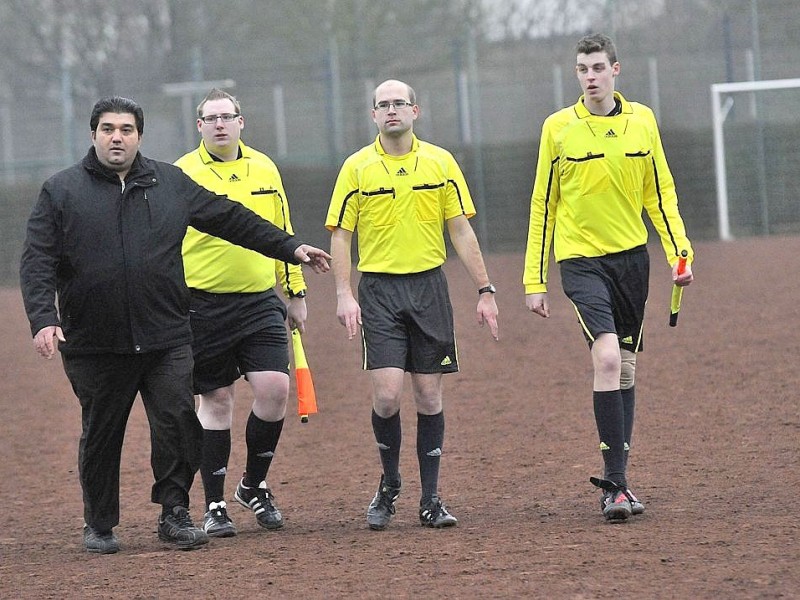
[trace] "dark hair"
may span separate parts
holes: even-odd
[[[203,118],[203,108],[206,103],[213,100],[227,99],[232,102],[237,113],[241,114],[241,109],[240,104],[236,97],[227,92],[218,88],[212,88],[212,89],[199,104],[197,107],[197,114],[198,118]]]
[[[589,54],[597,52],[605,52],[611,65],[617,62],[617,55],[614,43],[608,36],[602,34],[597,33],[585,36],[579,40],[576,46],[576,54]]]
[[[118,96],[108,96],[97,101],[92,110],[90,118],[90,130],[94,132],[96,131],[101,115],[105,113],[130,114],[134,115],[137,129],[140,136],[143,134],[144,124],[144,116],[142,108],[133,100]]]

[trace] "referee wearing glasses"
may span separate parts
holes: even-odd
[[[290,326],[303,332],[307,314],[305,296],[306,284],[300,267],[265,257],[189,227],[183,246],[186,281],[192,292],[190,312],[194,343],[194,392],[199,395],[197,415],[204,429],[201,473],[207,509],[203,527],[210,537],[230,537],[237,533],[224,501],[224,487],[230,453],[235,383],[243,374],[252,388],[254,399],[244,432],[247,450],[246,466],[233,497],[240,504],[252,511],[260,527],[271,530],[282,528],[284,520],[265,481],[282,431],[289,393],[287,315]],[[197,128],[202,137],[199,147],[175,162],[189,176],[203,186],[240,203],[287,232],[292,233],[288,202],[277,167],[268,157],[241,142],[244,121],[238,100],[223,90],[212,89],[197,108]],[[273,290],[278,283],[288,299],[288,308]]]
[[[350,156],[343,164],[334,188],[325,226],[332,232],[331,251],[337,298],[337,316],[352,340],[360,325],[363,344],[363,368],[369,372],[373,390],[372,425],[383,469],[378,489],[366,513],[370,529],[384,530],[395,513],[395,503],[400,493],[401,401],[405,372],[410,372],[417,417],[417,452],[421,483],[419,515],[421,525],[436,528],[454,526],[457,522],[444,505],[437,490],[444,435],[442,374],[459,371],[452,311],[446,279],[441,267],[446,259],[444,232],[446,226],[453,246],[474,283],[477,293],[477,323],[488,324],[492,337],[498,339],[497,310],[494,293],[476,237],[468,219],[476,214],[463,174],[450,152],[418,139],[412,129],[420,113],[412,87],[400,81],[387,80],[374,90],[372,117],[379,131],[375,142]],[[358,269],[361,273],[357,300],[351,286],[351,241],[358,228]]]

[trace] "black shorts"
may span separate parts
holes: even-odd
[[[598,257],[568,259],[559,263],[563,290],[573,305],[584,334],[590,347],[599,334],[612,332],[618,336],[620,347],[635,352],[643,350],[643,320],[649,289],[649,257],[645,245],[627,251]]]
[[[231,385],[241,376],[249,372],[273,371],[289,373],[288,337],[286,325],[287,308],[275,292],[215,294],[192,289],[191,294],[190,316],[193,334],[194,374],[194,394],[200,394]]]
[[[407,372],[428,374],[458,372],[458,364],[452,310],[446,278],[440,267],[421,273],[406,275],[363,273],[358,287],[359,301],[362,313],[363,369],[368,370],[389,367],[397,367]]]

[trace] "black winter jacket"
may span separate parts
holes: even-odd
[[[61,325],[67,342],[58,345],[63,353],[142,353],[191,343],[188,288],[185,283],[181,248],[187,225],[286,262],[298,263],[293,252],[303,243],[234,201],[205,190],[175,166],[138,155],[123,185],[117,174],[101,165],[92,147],[81,162],[54,175],[44,183],[30,217],[21,260],[20,279],[22,293],[33,336],[45,326]]]

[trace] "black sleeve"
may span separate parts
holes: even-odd
[[[59,216],[46,182],[41,190],[37,201],[28,220],[26,236],[23,247],[20,265],[20,285],[25,309],[30,323],[32,336],[46,326],[61,324],[55,304],[57,284],[57,271],[60,261],[62,238]]]

